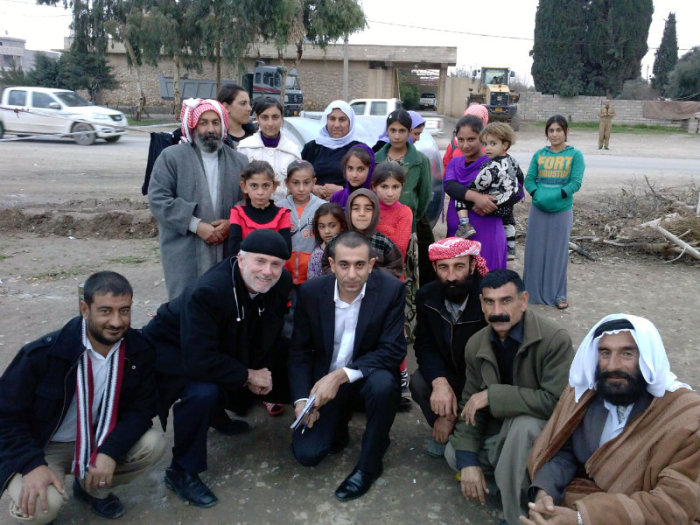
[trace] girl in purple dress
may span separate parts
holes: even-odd
[[[506,239],[501,218],[487,215],[496,210],[495,197],[472,190],[468,190],[467,186],[475,179],[484,163],[489,161],[488,157],[482,153],[479,135],[484,123],[477,117],[469,115],[459,120],[455,129],[455,139],[464,156],[453,158],[448,164],[444,179],[444,190],[450,197],[447,213],[447,237],[453,236],[460,222],[455,209],[455,200],[469,201],[474,204],[469,213],[469,219],[477,233],[470,238],[480,242],[482,246],[481,255],[485,258],[489,270],[507,268],[507,260]]]

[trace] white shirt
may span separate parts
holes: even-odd
[[[599,446],[601,446],[610,440],[616,438],[624,429],[625,425],[633,406],[633,403],[624,407],[623,417],[619,418],[617,410],[618,406],[604,400],[604,405],[608,412],[605,424],[602,431]]]
[[[343,368],[351,383],[360,379],[364,376],[360,370],[347,368],[347,364],[351,361],[354,349],[355,335],[361,304],[365,294],[366,286],[366,282],[363,286],[358,296],[350,304],[339,298],[337,279],[334,288],[335,318],[335,325],[333,343],[333,356],[331,361],[330,372],[342,368]]]
[[[210,197],[212,202],[213,210],[217,209],[219,183],[218,156],[218,151],[213,152],[209,152],[199,149],[202,159]],[[189,229],[190,231],[196,234],[197,227],[201,219],[194,217],[190,220]]]
[[[83,319],[83,344],[90,354],[93,380],[92,420],[93,424],[97,423],[101,401],[107,385],[108,360],[119,347],[121,340],[116,342],[105,357],[95,351],[86,335],[85,322]],[[76,441],[77,433],[77,394],[74,394],[73,398],[63,421],[51,440],[55,442],[71,442]]]

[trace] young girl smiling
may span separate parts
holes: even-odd
[[[324,251],[328,242],[337,234],[347,229],[347,224],[344,211],[337,203],[324,203],[316,210],[313,221],[312,230],[316,245],[310,257],[307,272],[307,280],[322,275],[322,262]]]
[[[272,166],[264,161],[251,161],[240,174],[240,186],[246,197],[246,203],[238,205],[231,209],[230,219],[229,244],[230,256],[238,253],[241,241],[252,231],[259,229],[272,229],[279,232],[285,239],[291,250],[290,219],[290,214],[288,209],[277,206],[270,200],[277,184]]]

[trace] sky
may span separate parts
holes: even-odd
[[[368,29],[350,36],[350,44],[445,46],[457,46],[457,66],[470,70],[485,66],[504,66],[512,68],[521,82],[532,84],[530,70],[532,63],[529,53],[532,47],[537,0],[501,0],[494,9],[488,2],[471,0],[360,0],[368,22]],[[0,35],[26,39],[26,48],[36,50],[63,49],[63,37],[69,35],[70,15],[59,0],[59,6],[37,6],[34,0],[0,0]],[[676,12],[679,56],[700,43],[700,34],[697,30],[697,22],[700,18],[700,0],[655,0],[653,17],[648,36],[649,51],[642,62],[642,76],[646,78],[652,75],[655,48],[660,45],[665,21],[669,12]]]

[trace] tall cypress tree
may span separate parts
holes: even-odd
[[[625,80],[638,77],[642,59],[647,50],[646,41],[653,11],[653,0],[540,0],[537,11],[534,41],[532,74],[538,91],[569,96],[580,94],[601,95],[619,93]]]
[[[573,96],[579,94],[583,88],[582,69],[582,49],[581,44],[585,39],[585,17],[584,4],[579,0],[540,0],[537,10],[533,49],[530,53],[533,58],[533,65],[531,70],[537,91],[550,94],[559,94],[563,96]]]
[[[664,96],[668,96],[668,89],[669,75],[678,61],[678,46],[676,32],[676,22],[675,13],[670,12],[666,21],[660,47],[656,50],[653,71],[652,86]]]

